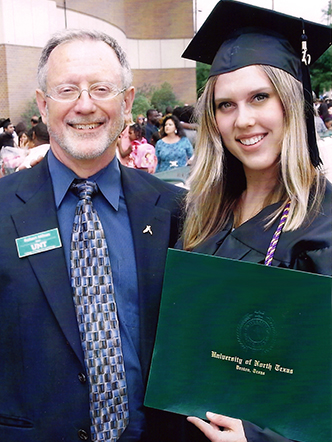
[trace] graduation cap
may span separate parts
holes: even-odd
[[[289,73],[303,84],[304,95],[309,108],[306,116],[307,122],[308,139],[312,164],[316,167],[321,163],[317,145],[312,104],[312,91],[310,82],[309,65],[313,63],[327,50],[331,43],[331,28],[329,27],[267,9],[257,7],[233,0],[221,0],[215,7],[184,52],[182,57],[212,65],[210,72],[210,77],[235,70],[250,65],[268,65],[279,68]]]
[[[11,126],[11,122],[9,118],[8,118],[6,119],[5,119],[1,122],[0,127],[3,127],[1,128],[6,129],[10,124]]]

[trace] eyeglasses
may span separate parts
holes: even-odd
[[[79,99],[83,91],[87,91],[91,99],[98,100],[107,100],[115,97],[119,95],[127,89],[124,87],[121,91],[114,85],[110,83],[106,82],[99,82],[93,84],[87,89],[82,89],[80,90],[78,86],[70,84],[62,84],[56,87],[51,90],[50,94],[46,94],[46,97],[50,98],[55,101],[60,102],[71,102],[75,101]]]

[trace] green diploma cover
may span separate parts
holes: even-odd
[[[267,427],[285,437],[303,442],[326,442],[331,440],[332,429],[331,388],[331,277],[316,275],[308,273],[170,249],[168,253],[158,327],[151,369],[145,401],[146,406],[186,415],[191,415],[205,418],[205,412],[210,411],[253,422],[263,428]]]

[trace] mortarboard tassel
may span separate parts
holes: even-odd
[[[303,89],[306,106],[306,118],[308,139],[310,158],[312,163],[314,167],[319,167],[322,163],[319,153],[316,136],[316,132],[314,120],[314,115],[313,100],[309,69],[309,65],[311,61],[311,57],[307,50],[307,42],[308,38],[305,32],[304,22],[302,18],[302,24],[303,30],[301,38],[302,44],[302,57],[301,62]]]

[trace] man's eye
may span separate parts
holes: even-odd
[[[91,92],[99,94],[111,94],[115,92],[116,90],[116,88],[111,85],[105,84],[97,84],[91,88]]]
[[[75,87],[69,86],[64,86],[56,89],[57,94],[62,95],[70,94],[74,92],[75,92],[76,94],[77,90]]]
[[[105,86],[100,86],[93,88],[93,92],[94,91],[102,93],[104,92],[106,93],[110,92],[111,89]]]

